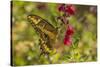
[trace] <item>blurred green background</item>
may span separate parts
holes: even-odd
[[[45,19],[49,21],[51,25],[52,24],[55,28],[60,23],[56,21],[56,17],[60,15],[57,9],[59,4],[55,3],[43,3],[37,2],[19,1],[13,1],[11,2],[12,14],[12,18],[11,16],[12,24],[12,28],[11,26],[12,32],[12,51],[12,65],[30,65],[45,64],[49,64],[49,62],[43,55],[41,58],[39,57],[40,53],[39,44],[39,37],[36,32],[32,27],[30,23],[28,22],[27,17],[30,14],[34,14],[40,16]],[[69,20],[71,25],[72,24],[74,26],[75,30],[74,40],[76,37],[76,39],[78,38],[79,40],[75,48],[69,47],[70,46],[65,46],[63,43],[55,47],[58,52],[57,54],[51,56],[52,63],[54,64],[58,64],[76,62],[85,62],[96,61],[97,59],[97,11],[97,7],[92,5],[76,5],[74,4],[77,9],[76,8],[76,13],[75,15],[70,17]],[[60,34],[63,35],[65,34]]]

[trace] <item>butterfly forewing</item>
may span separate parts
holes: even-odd
[[[52,25],[44,19],[36,15],[29,15],[28,17],[30,21],[31,19],[31,23],[34,24],[35,24],[36,27],[40,29],[41,29],[41,31],[48,35],[51,39],[54,39],[55,38],[57,34],[57,30],[52,26],[54,25]]]

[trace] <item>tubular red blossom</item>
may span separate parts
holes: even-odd
[[[64,44],[67,45],[71,45],[72,43],[72,36],[74,33],[74,28],[70,25],[69,24],[68,16],[69,18],[70,16],[75,14],[76,9],[74,5],[69,4],[65,5],[66,4],[61,4],[58,9],[60,12],[63,12],[60,17],[57,18],[61,20],[61,22],[63,22],[66,26],[67,24],[67,27],[64,39]]]
[[[65,10],[65,4],[61,4],[58,8],[58,10],[64,12]]]
[[[66,5],[65,4],[61,4],[58,8],[59,11],[61,12],[61,11],[65,13],[68,13],[70,15],[74,15],[76,10],[75,6],[70,4]]]
[[[66,36],[64,39],[64,45],[69,46],[72,44],[72,40],[70,36]]]
[[[67,28],[65,35],[64,42],[65,45],[71,45],[72,43],[72,38],[71,40],[73,33],[74,35],[74,28],[70,25],[68,25]]]
[[[75,6],[71,5],[67,5],[65,9],[66,13],[67,11],[69,15],[74,15],[76,10]]]
[[[70,36],[74,34],[74,28],[70,25],[68,25],[66,33],[66,35]]]

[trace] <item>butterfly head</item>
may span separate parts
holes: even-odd
[[[32,23],[37,24],[41,21],[41,18],[39,16],[35,15],[29,15],[28,18],[29,21],[32,21]]]

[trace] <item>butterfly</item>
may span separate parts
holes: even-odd
[[[53,44],[56,40],[57,34],[57,29],[51,24],[46,20],[37,15],[28,15],[27,17],[32,26],[35,30],[39,36],[40,37],[39,41],[40,39],[40,46],[41,54],[51,54],[49,53],[53,52]],[[55,50],[54,53],[56,52]]]

